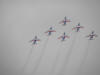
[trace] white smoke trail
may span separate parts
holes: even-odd
[[[32,54],[32,53],[34,50],[33,45],[32,48],[31,48],[26,60],[26,61],[23,67],[20,72],[20,75],[23,75],[26,68],[30,60],[30,58]]]
[[[59,63],[59,58],[61,54],[62,49],[59,49],[61,48],[63,48],[61,46],[63,46],[62,43],[61,44],[60,48],[58,49],[55,61],[54,61],[51,71],[49,75],[53,75],[55,72],[57,64],[58,61]],[[68,32],[70,33],[66,33],[69,34],[73,31]]]
[[[81,63],[80,64],[79,69],[77,75],[81,75],[82,70],[82,66],[83,67],[88,56],[89,49],[90,45],[90,41],[92,40],[88,40],[87,45],[85,50],[83,59]]]
[[[62,49],[59,48],[57,52],[56,58],[52,66],[52,68],[49,74],[49,75],[53,75],[55,71],[57,64],[58,61],[59,63],[59,57],[61,53]],[[61,45],[60,47],[62,48]]]
[[[74,39],[73,37],[72,43],[69,49],[68,50],[67,55],[66,53],[65,59],[60,71],[59,71],[58,75],[63,75],[65,71],[67,64],[68,66],[69,59],[72,53],[74,45],[75,45],[75,42],[77,38],[78,33],[74,32],[77,34],[74,34]]]
[[[50,35],[45,42],[43,48],[42,48],[40,56],[36,63],[36,64],[32,73],[34,75],[35,75],[35,74],[37,71],[39,67],[41,61],[44,55],[48,42]]]

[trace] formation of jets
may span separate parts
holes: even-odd
[[[90,34],[87,36],[85,36],[89,38],[89,40],[92,40],[96,37],[98,36],[93,32],[95,31],[92,31],[91,34]],[[77,26],[76,24],[76,27],[73,27],[72,30],[76,30],[77,33],[78,31],[79,33],[80,29],[84,28],[84,27],[80,25],[80,24],[79,22]],[[70,22],[72,21],[65,16],[63,21],[59,22],[63,25],[65,25],[69,22]],[[57,38],[62,40],[60,41],[65,41],[66,38],[70,38],[68,37],[70,36],[66,35],[65,31],[62,35],[63,36],[61,36]],[[52,28],[54,27],[50,27],[49,30],[48,29],[45,33],[49,34],[47,35],[50,36],[53,32],[57,32]],[[36,45],[38,41],[39,41],[41,40],[36,37],[38,36],[35,36],[34,39],[33,39],[29,42],[32,42],[33,46],[35,43]]]

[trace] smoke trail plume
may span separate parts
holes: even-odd
[[[74,46],[77,38],[78,33],[76,33],[75,32],[74,37],[72,41],[72,43],[65,57],[65,59],[60,71],[59,70],[59,74],[57,75],[63,75],[67,65],[68,65],[69,59],[72,53],[73,49]]]
[[[26,68],[30,60],[30,58],[32,54],[32,53],[34,50],[33,45],[32,48],[31,48],[26,60],[26,61],[23,67],[20,72],[20,75],[23,75]]]
[[[35,75],[35,74],[37,71],[39,67],[41,61],[43,57],[48,43],[49,38],[49,36],[45,42],[40,55],[39,59],[37,61],[32,74]]]
[[[83,59],[81,63],[80,64],[79,69],[77,75],[81,75],[82,69],[83,66],[88,56],[89,49],[90,45],[90,41],[92,40],[88,40],[87,45],[85,50]]]

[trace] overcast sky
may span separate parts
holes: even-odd
[[[57,32],[52,35],[49,39],[47,44],[46,51],[41,62],[38,70],[36,74],[37,75],[48,75],[50,72],[52,68],[52,64],[54,63],[55,57],[59,49],[63,51],[61,51],[61,55],[59,58],[58,66],[56,66],[56,75],[60,70],[60,68],[64,60],[66,53],[70,47],[72,42],[72,40],[75,34],[74,33],[70,34],[68,34],[71,38],[67,40],[63,43],[59,40],[57,39],[63,32],[70,33],[71,30],[73,26],[75,26],[80,22],[81,25],[84,26],[84,29],[81,29],[80,33],[77,36],[77,38],[73,47],[73,51],[71,55],[70,60],[66,69],[65,70],[64,74],[71,75],[77,75],[77,73],[79,69],[79,64],[81,63],[82,59],[84,56],[84,52],[86,49],[88,40],[84,36],[88,35],[93,29],[95,32],[99,37],[89,43],[89,54],[85,63],[82,70],[82,75],[100,75],[100,45],[99,47],[100,41],[100,28],[99,22],[100,18],[100,1],[98,0],[0,0],[0,75],[15,75],[23,66],[26,61],[28,53],[30,50],[32,46],[31,45],[28,41],[34,38],[35,34],[36,35],[42,40],[37,44],[37,46],[34,50],[33,54],[34,58],[31,58],[29,66],[28,66],[26,75],[33,75],[30,73],[32,73],[34,66],[40,54],[45,42],[47,38],[44,32],[49,29],[52,25]],[[65,27],[58,23],[66,16],[70,18],[71,18],[72,22],[67,24]]]

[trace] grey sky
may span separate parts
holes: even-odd
[[[37,0],[0,0],[0,72],[1,74],[0,75],[13,75],[23,67],[23,63],[24,64],[27,57],[28,53],[31,48],[31,44],[28,41],[34,38],[35,35],[39,35],[38,36],[41,40],[37,46],[37,48],[35,50],[34,56],[36,56],[33,61],[31,57],[31,61],[27,70],[28,72],[33,70],[35,64],[34,63],[39,56],[39,55],[44,43],[45,43],[46,37],[44,33],[50,26],[53,26],[57,32],[58,33],[54,33],[49,40],[46,50],[45,54],[42,61],[41,62],[40,67],[38,70],[37,75],[42,75],[40,74],[46,75],[49,73],[56,55],[58,48],[63,49],[61,58],[60,56],[60,61],[57,69],[57,73],[60,69],[61,64],[63,61],[63,57],[66,55],[64,51],[67,50],[65,51],[69,50],[64,48],[63,47],[60,43],[60,41],[56,38],[59,37],[65,30],[67,34],[68,33],[70,32],[72,27],[77,25],[78,22],[80,22],[82,26],[86,27],[79,33],[75,46],[74,44],[74,48],[75,47],[70,59],[69,64],[66,70],[68,70],[64,73],[70,75],[75,75],[76,71],[77,72],[81,59],[82,61],[83,56],[84,55],[82,55],[86,47],[87,41],[88,40],[84,37],[87,35],[93,30],[95,30],[96,34],[99,35],[100,35],[100,27],[99,23],[100,15],[100,1],[98,0],[41,0],[43,1]],[[82,75],[100,75],[100,49],[100,45],[99,47],[100,42],[100,38],[98,36],[98,38],[92,41],[89,48],[89,55],[85,64],[82,71]],[[65,17],[63,16],[67,16],[71,18],[73,22],[64,27],[60,24],[58,23]],[[69,49],[73,35],[69,34],[71,38],[64,43],[63,42],[64,47],[68,47]],[[58,46],[60,45],[61,47]],[[33,69],[32,67],[33,64]]]

